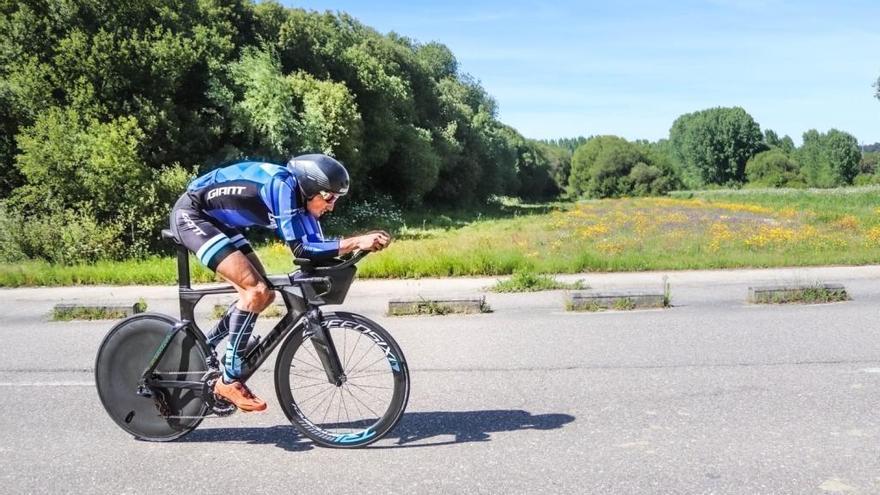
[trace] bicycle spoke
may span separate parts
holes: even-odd
[[[384,389],[393,389],[393,387],[385,386],[368,385],[362,384],[358,384],[351,380],[349,380],[346,382],[359,387],[369,388]]]
[[[332,406],[333,400],[338,390],[338,386],[337,389],[333,391],[333,393],[330,398],[330,400],[323,416],[320,424],[324,424],[326,420],[326,418]]]
[[[340,400],[338,405],[337,408],[336,420],[336,424],[339,424],[341,419],[342,403],[342,393],[340,390]]]
[[[330,394],[326,394],[324,399],[323,399],[317,403],[307,416],[307,417],[311,417],[312,413],[316,412],[317,411],[323,406],[324,402],[334,394],[335,394],[335,390]]]
[[[362,391],[367,395],[380,402],[384,402],[384,399],[380,399],[375,395],[371,393],[367,390],[357,384],[351,383],[350,385],[354,386]]]
[[[384,375],[389,374],[389,370],[382,370],[374,371],[367,373],[361,373],[357,374],[357,379],[368,377],[380,375]]]
[[[381,362],[383,359],[387,359],[385,355],[383,355],[368,365],[356,371],[352,371],[352,375],[369,369],[374,365],[377,363]]]
[[[324,382],[326,383],[320,383],[312,384],[296,387],[292,387],[292,390],[297,390],[314,387],[319,386],[326,384],[329,385],[329,383]]]
[[[307,353],[312,357],[314,361],[320,363],[320,361],[309,349],[304,346],[301,346],[306,352]]]
[[[305,375],[294,373],[290,373],[291,376],[295,376],[306,379],[318,381],[326,382],[326,374],[322,374],[317,377],[316,377]]]
[[[296,357],[294,357],[293,360],[301,362],[301,363],[311,367],[315,369],[320,371],[324,371],[322,367],[319,367],[309,363],[307,363]]]
[[[357,402],[352,402],[355,407],[358,417],[362,419],[367,417],[366,416],[363,412],[362,412],[360,407]],[[346,390],[351,396],[351,393],[345,385],[343,387],[345,392]]]
[[[372,347],[368,347],[366,351],[361,357],[355,364],[351,366],[351,369],[356,369],[359,364],[363,361],[366,356],[370,354],[370,352],[374,350]]]
[[[350,417],[348,409],[345,403],[344,396],[344,390],[340,395],[341,400],[341,404],[344,409],[346,414],[346,418],[348,422],[348,424],[352,424],[351,417]]]
[[[346,358],[344,362],[349,362],[354,355],[356,349],[363,335],[363,334],[359,332],[358,334],[358,338],[352,350],[351,354]],[[345,365],[344,367],[343,365],[343,369],[346,369]]]
[[[346,389],[349,393],[355,400],[359,402],[377,418],[377,419],[382,417],[378,414],[374,411],[366,404],[353,394],[350,389]]]
[[[302,401],[297,401],[297,403],[301,406],[307,402],[320,395],[326,391],[324,390],[323,390],[319,392]],[[329,384],[328,382],[328,386],[332,386]]]

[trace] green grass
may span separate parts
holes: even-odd
[[[557,281],[553,276],[537,274],[526,271],[519,271],[514,273],[510,279],[497,282],[490,290],[496,292],[528,292],[565,289],[570,290],[580,290],[589,288],[582,279],[572,283],[568,283]]]
[[[277,304],[272,304],[260,313],[260,317],[269,318],[280,318],[284,313],[284,306]],[[210,318],[216,320],[222,318],[230,306],[226,305],[218,304],[213,306]]]
[[[880,186],[828,190],[724,190],[676,192],[667,198],[619,199],[533,205],[499,202],[489,213],[463,212],[407,218],[407,225],[395,232],[395,240],[386,251],[368,256],[358,267],[361,278],[395,278],[510,275],[518,272],[539,275],[560,273],[828,265],[858,265],[880,263]],[[61,267],[38,261],[0,264],[0,287],[25,286],[93,284],[175,284],[177,266],[173,257],[155,257],[147,259]],[[294,270],[288,248],[276,243],[256,249],[268,271],[278,273]],[[215,281],[214,275],[191,258],[193,282]],[[537,288],[546,282],[536,279],[512,282],[516,289]]]

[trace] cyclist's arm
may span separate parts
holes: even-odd
[[[288,181],[274,178],[270,184],[270,207],[275,216],[278,234],[289,246],[295,257],[314,259],[326,259],[340,255],[340,240],[325,240],[322,231],[316,219],[310,215],[302,208],[297,208],[294,189],[295,185]]]
[[[335,257],[341,254],[346,254],[341,249],[341,240],[325,240],[317,221],[306,212],[302,212],[295,215],[292,222],[293,235],[292,239],[287,236],[285,238],[295,257],[301,258],[318,259],[325,259]]]

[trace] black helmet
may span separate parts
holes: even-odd
[[[291,158],[286,166],[295,175],[306,198],[310,198],[323,191],[341,195],[347,194],[350,180],[348,172],[342,164],[330,156],[319,154],[309,154]]]

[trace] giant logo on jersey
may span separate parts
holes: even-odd
[[[209,200],[219,196],[230,195],[241,195],[246,188],[243,186],[228,186],[226,187],[219,187],[212,190],[207,194],[207,199]]]

